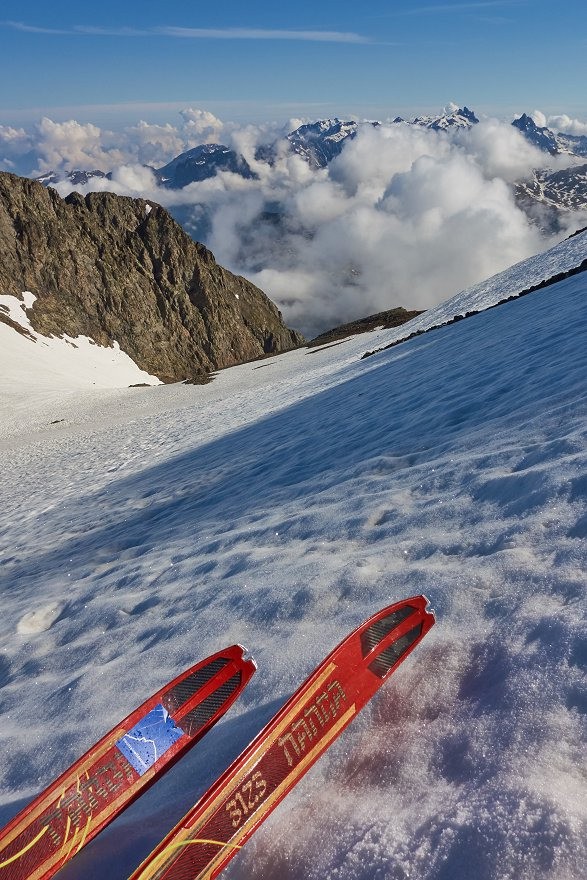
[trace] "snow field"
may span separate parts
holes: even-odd
[[[180,670],[226,644],[239,641],[252,650],[260,669],[230,716],[159,784],[63,871],[64,878],[123,878],[334,645],[369,614],[395,599],[424,591],[437,613],[437,625],[366,710],[234,860],[225,877],[270,880],[407,880],[571,880],[586,873],[587,816],[584,803],[587,634],[585,623],[586,454],[585,274],[361,361],[357,356],[389,339],[396,330],[371,334],[310,355],[304,351],[222,372],[209,386],[104,391],[93,401],[37,394],[26,434],[11,430],[0,441],[1,712],[0,821],[5,820],[119,719]],[[48,629],[22,633],[26,614],[48,621],[50,605],[61,610]]]

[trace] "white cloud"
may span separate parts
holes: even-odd
[[[174,126],[169,123],[163,125],[151,124],[141,119],[136,125],[125,129],[122,140],[126,148],[127,159],[132,157],[140,163],[157,167],[166,163],[169,157],[173,157],[185,150],[185,139],[182,133]]]
[[[457,140],[483,171],[484,175],[489,178],[498,177],[512,183],[530,175],[533,169],[541,167],[544,163],[544,153],[528,141],[515,126],[495,120],[483,120],[470,129],[457,134]]]
[[[575,118],[574,119],[565,114],[549,116],[548,121],[548,125],[558,131],[568,134],[579,136],[587,136],[587,122],[583,122]]]
[[[547,126],[547,118],[544,113],[539,110],[534,110],[532,114],[530,114],[532,119],[538,127],[543,127]]]
[[[196,108],[187,108],[179,112],[183,122],[182,130],[187,142],[195,146],[204,143],[216,143],[221,141],[224,123],[209,111]]]
[[[566,114],[552,115],[546,116],[541,110],[534,110],[531,116],[535,123],[540,127],[548,127],[557,132],[578,136],[587,136],[587,122],[583,122],[576,118],[573,118]]]
[[[329,170],[330,176],[342,183],[349,196],[356,195],[371,200],[377,200],[384,192],[393,175],[407,171],[419,156],[431,154],[441,156],[448,155],[451,149],[449,140],[436,132],[428,129],[401,124],[389,124],[375,127],[369,124],[363,124],[360,128],[356,138],[346,145],[344,150],[332,163]]]
[[[274,40],[324,42],[353,43],[363,44],[371,42],[369,38],[352,32],[271,29],[233,28],[214,29],[204,28],[192,28],[167,26],[153,29],[145,33],[154,33],[166,36],[194,39],[225,39],[248,40]]]
[[[15,128],[11,126],[0,125],[0,170],[13,171],[17,169],[17,165],[18,159],[29,152],[32,147],[32,139],[28,133],[22,128]]]
[[[158,194],[158,189],[156,178],[151,170],[140,165],[124,165],[119,167],[113,172],[112,179],[114,185],[117,185],[129,195]]]
[[[18,148],[22,148],[29,149],[31,145],[31,138],[23,128],[16,128],[4,125],[0,125],[0,143],[2,147],[12,146]]]
[[[154,124],[143,120],[116,133],[101,128],[91,123],[80,123],[73,119],[63,122],[55,122],[45,116],[37,126],[34,139],[37,156],[37,171],[41,173],[49,170],[68,171],[79,168],[90,170],[112,171],[121,165],[136,163],[160,167],[185,150],[203,143],[216,142],[221,139],[224,133],[230,135],[230,129],[209,111],[188,108],[180,112],[181,122],[178,126],[170,123]],[[0,131],[0,146],[3,136]]]
[[[423,309],[544,247],[544,241],[515,204],[510,188],[497,172],[513,177],[516,171],[526,171],[536,155],[531,150],[523,160],[514,156],[519,134],[487,126],[474,141],[453,141],[444,134],[398,125],[374,127],[366,125],[328,169],[313,171],[298,158],[283,159],[259,181],[237,181],[226,176],[190,187],[189,197],[207,206],[213,221],[209,243],[218,260],[250,278],[278,302],[289,322],[311,333],[344,320],[400,305]],[[503,140],[494,154],[483,145],[494,135]],[[280,222],[266,215],[269,207],[280,214]]]
[[[92,123],[82,124],[74,120],[58,123],[44,116],[37,128],[36,150],[38,155],[40,172],[58,169],[72,169],[99,170],[108,171],[125,162],[127,153],[112,142],[113,133],[106,133]]]
[[[301,30],[232,27],[224,28],[194,28],[174,26],[164,26],[148,28],[132,27],[110,27],[86,25],[74,25],[63,28],[41,27],[18,21],[0,21],[0,26],[27,33],[54,35],[119,37],[160,37],[186,39],[259,40],[326,42],[365,44],[372,42],[369,38],[353,32],[328,31],[324,30]]]

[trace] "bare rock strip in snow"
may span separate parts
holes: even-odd
[[[279,311],[259,288],[219,266],[209,250],[192,240],[161,206],[108,193],[72,194],[65,199],[35,181],[0,173],[0,294],[20,297],[24,289],[38,297],[28,315],[32,328],[44,336],[88,337],[98,344],[110,346],[115,340],[140,368],[166,381],[193,379],[204,381],[213,370],[295,347],[304,339],[284,325]]]

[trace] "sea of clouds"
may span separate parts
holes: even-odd
[[[315,169],[288,149],[283,136],[303,122],[296,118],[283,127],[227,124],[204,109],[183,109],[177,124],[153,124],[143,121],[115,132],[72,120],[60,123],[44,117],[32,131],[0,125],[0,168],[21,171],[28,161],[31,175],[76,169],[111,171],[112,180],[93,179],[80,191],[103,190],[147,198],[168,207],[191,234],[209,246],[220,263],[255,282],[280,306],[286,322],[310,336],[339,323],[401,305],[410,309],[425,309],[531,255],[553,245],[556,239],[541,232],[515,203],[513,183],[529,178],[535,168],[568,166],[570,159],[546,157],[509,124],[495,119],[485,119],[471,129],[437,132],[416,126],[388,122],[375,127],[366,122],[326,169]],[[203,143],[223,143],[244,155],[258,179],[248,179],[226,172],[176,191],[161,187],[152,171],[186,150]],[[565,115],[547,118],[535,110],[535,121],[572,134],[583,134],[587,125]],[[277,158],[273,165],[255,159],[257,146],[278,141]],[[568,226],[558,238],[587,222],[587,217],[569,214]],[[73,187],[65,180],[56,187],[64,197]]]

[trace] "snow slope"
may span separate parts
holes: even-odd
[[[61,873],[64,878],[122,880],[330,649],[367,615],[399,597],[425,592],[437,613],[437,625],[366,710],[239,854],[224,875],[233,880],[408,880],[576,880],[587,868],[585,729],[587,645],[585,602],[587,367],[585,355],[587,272],[361,361],[360,353],[386,343],[398,331],[381,331],[320,350],[301,351],[224,371],[208,386],[167,386],[76,395],[27,391],[32,413],[25,428],[13,427],[0,435],[0,707],[0,822],[8,820],[46,783],[150,693],[198,658],[238,640],[252,651],[260,668],[244,696],[209,738]],[[503,278],[486,293],[486,301],[509,294]],[[2,405],[2,422],[10,419],[10,405]]]

